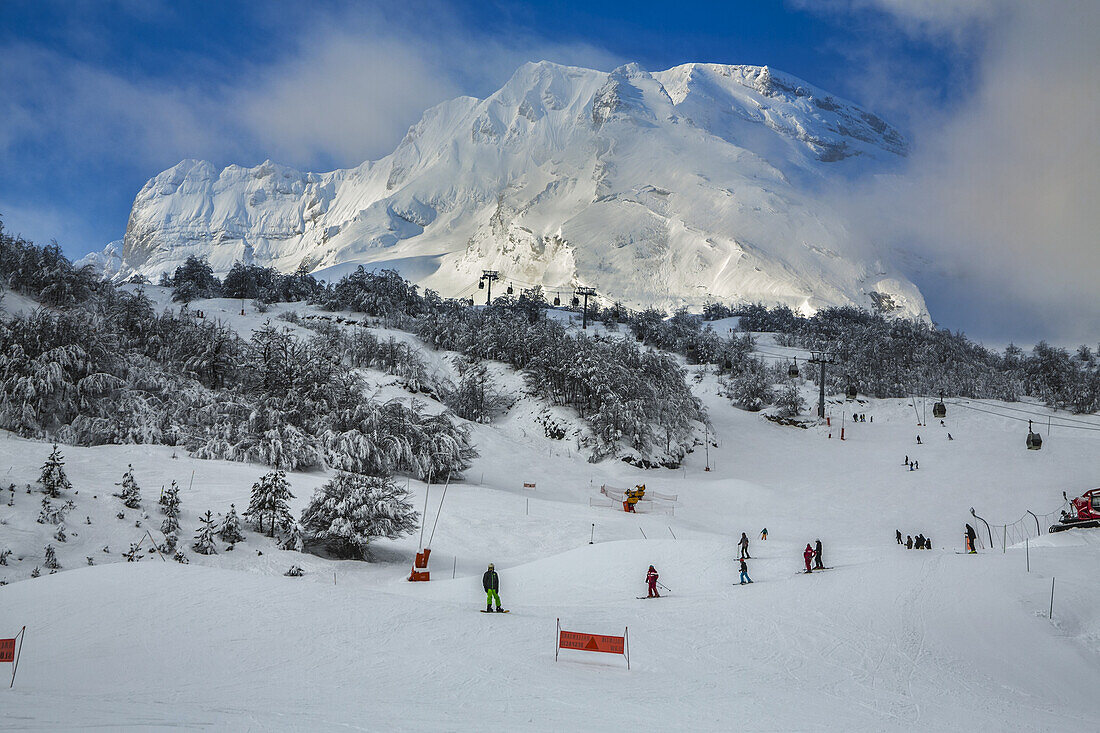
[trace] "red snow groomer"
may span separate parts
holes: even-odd
[[[1071,505],[1069,511],[1063,511],[1058,524],[1052,525],[1049,529],[1050,533],[1076,528],[1085,528],[1100,527],[1100,488],[1095,488],[1085,492],[1079,497],[1069,501],[1064,491],[1063,495]]]

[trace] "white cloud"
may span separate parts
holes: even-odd
[[[1096,142],[1096,121],[1100,119],[1100,43],[1100,4],[1049,0],[1043,3],[1020,3],[988,25],[976,80],[946,119],[940,114],[914,118],[917,147],[903,177],[886,185],[881,183],[848,201],[855,220],[866,222],[869,237],[905,245],[935,264],[916,280],[928,291],[932,314],[948,324],[1013,339],[1044,337],[1065,341],[1091,341],[1100,336],[1100,298],[1097,294],[1100,260],[1097,238],[1100,226],[1100,146]],[[911,3],[898,13],[940,30],[955,21],[957,12],[941,3]],[[989,17],[991,3],[973,3],[973,17]],[[884,9],[901,3],[877,0]]]

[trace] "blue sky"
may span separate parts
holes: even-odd
[[[55,238],[74,258],[122,236],[133,197],[148,178],[186,157],[252,166],[268,158],[304,169],[329,170],[387,154],[426,107],[460,94],[483,96],[498,88],[523,61],[543,59],[608,70],[629,60],[655,70],[690,61],[770,65],[869,107],[906,131],[917,149],[911,180],[922,191],[946,174],[954,187],[967,187],[971,171],[936,171],[935,160],[954,155],[940,140],[958,127],[956,145],[969,146],[975,132],[965,126],[990,111],[987,96],[1021,50],[1046,58],[1047,44],[1073,47],[1074,24],[1086,39],[1097,14],[1074,0],[1052,0],[1044,9],[1063,7],[1076,20],[1042,30],[1037,44],[1024,39],[1030,26],[1047,21],[1005,10],[999,0],[807,0],[694,3],[642,2],[253,2],[56,2],[5,0],[0,26],[0,209],[6,227],[40,242]],[[975,244],[982,257],[944,265],[947,277],[924,283],[936,319],[992,339],[1026,338],[990,304],[959,293],[950,276],[977,274],[990,252]],[[963,225],[938,233],[928,246],[957,254],[956,236],[983,238]],[[877,235],[927,219],[919,208],[905,221],[876,221]],[[1004,282],[990,282],[972,290],[983,295],[1004,291]],[[1091,59],[1087,46],[1063,62],[1080,65]],[[1065,245],[1071,271],[1081,270],[1073,244]],[[899,207],[867,196],[868,210]],[[1000,152],[1018,148],[1011,138]],[[1032,137],[1036,129],[1011,132]]]

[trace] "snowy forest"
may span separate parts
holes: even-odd
[[[759,359],[751,332],[776,332],[779,344],[828,351],[839,366],[829,371],[827,389],[835,394],[849,386],[876,397],[943,394],[1013,401],[1028,395],[1059,409],[1090,413],[1100,408],[1100,375],[1096,355],[1085,345],[1073,353],[1041,343],[1028,354],[1013,346],[998,354],[945,329],[850,308],[831,308],[805,319],[782,307],[712,305],[701,315],[590,305],[588,319],[604,323],[606,336],[573,331],[546,315],[549,307],[540,289],[498,297],[488,308],[423,292],[392,271],[368,272],[361,268],[332,285],[319,282],[303,270],[290,275],[240,262],[220,281],[205,261],[193,257],[162,280],[180,306],[158,313],[140,288],[120,288],[72,265],[56,244],[37,246],[0,229],[0,276],[6,289],[35,300],[41,307],[0,319],[0,426],[26,436],[75,444],[154,443],[181,446],[197,457],[261,462],[283,471],[327,467],[368,475],[406,474],[423,479],[461,473],[476,454],[466,421],[484,422],[506,407],[484,365],[487,360],[504,362],[523,374],[529,393],[573,409],[586,427],[582,442],[593,461],[619,456],[645,466],[675,466],[693,446],[705,415],[673,353],[690,363],[714,365],[733,403],[753,411],[772,405],[791,415],[805,408],[784,363]],[[327,310],[362,313],[384,326],[412,333],[430,348],[457,352],[458,383],[429,372],[416,348],[345,323],[299,320],[315,334],[306,339],[270,321],[246,339],[224,324],[205,319],[187,303],[212,296],[250,300],[261,312],[271,302],[306,302]],[[417,399],[381,401],[368,397],[360,367],[397,375],[407,392],[433,395],[451,409],[431,415]],[[709,320],[739,315],[739,327],[719,334]]]

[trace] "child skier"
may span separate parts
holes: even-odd
[[[747,567],[744,557],[740,561],[740,584],[753,583],[747,572]]]
[[[751,557],[748,553],[749,540],[747,537],[746,533],[743,532],[738,544],[739,544],[740,548],[740,555],[742,559],[748,558],[751,559]]]
[[[659,576],[653,565],[650,565],[646,576],[646,580],[648,587],[648,593],[647,597],[660,597],[656,587]]]
[[[811,562],[815,555],[815,551],[808,542],[804,551],[804,557],[806,570],[805,573],[812,573]]]
[[[492,604],[495,600],[495,608],[496,612],[503,612],[499,595],[499,578],[494,568],[494,564],[490,563],[487,570],[483,575],[483,587],[487,595],[487,601],[486,612],[493,612]]]

